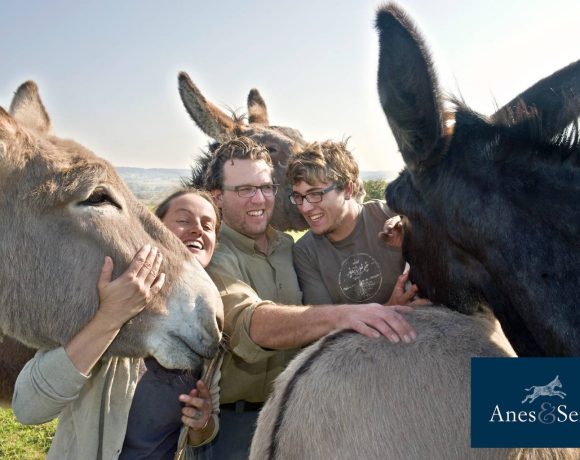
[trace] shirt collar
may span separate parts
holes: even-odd
[[[255,240],[235,230],[223,222],[220,229],[220,234],[226,235],[229,239],[233,241],[238,248],[249,253],[262,253],[257,249]],[[280,234],[272,227],[268,225],[266,233],[269,243],[268,255],[270,255],[280,243]]]

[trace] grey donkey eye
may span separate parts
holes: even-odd
[[[108,194],[106,190],[101,188],[96,188],[90,195],[87,199],[79,203],[80,206],[95,206],[112,205],[121,210],[121,206]]]

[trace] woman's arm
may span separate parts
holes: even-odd
[[[143,309],[145,305],[162,287],[164,280],[164,274],[157,276],[161,260],[160,252],[145,245],[137,254],[126,271],[114,281],[110,282],[113,268],[112,260],[107,256],[98,283],[100,304],[98,311],[85,327],[64,347],[59,347],[53,350],[41,350],[28,362],[20,373],[16,382],[12,405],[16,417],[22,424],[35,424],[44,423],[56,417],[66,405],[77,398],[82,388],[90,377],[90,371],[102,356],[124,323]]]
[[[65,351],[74,365],[81,374],[88,375],[95,364],[102,356],[117,335],[124,323],[141,312],[149,301],[161,288],[164,282],[164,274],[158,274],[163,255],[157,249],[146,245],[136,255],[127,270],[115,280],[111,281],[113,263],[111,257],[106,257],[98,283],[98,287],[100,303],[96,314],[85,326],[65,347]]]

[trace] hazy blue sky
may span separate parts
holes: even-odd
[[[307,140],[339,139],[351,135],[350,144],[363,169],[398,170],[402,164],[378,101],[376,89],[377,39],[373,26],[374,11],[381,2],[368,0],[304,0],[284,1],[262,0],[167,1],[107,0],[88,2],[53,0],[17,0],[0,2],[0,60],[2,67],[0,82],[0,104],[7,109],[16,86],[29,78],[36,81],[53,122],[55,134],[77,140],[118,166],[187,168],[207,140],[184,112],[177,90],[177,72],[185,69],[208,98],[222,107],[243,108],[249,88],[257,87],[268,104],[271,123],[299,128]],[[471,106],[487,115],[493,111],[493,100],[502,105],[530,85],[580,57],[580,0],[409,0],[400,2],[416,21],[433,52],[443,88],[462,95]]]

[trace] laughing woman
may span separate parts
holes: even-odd
[[[180,430],[183,424],[189,426],[189,444],[194,447],[207,444],[216,436],[218,429],[219,393],[219,370],[210,386],[212,394],[198,376],[189,371],[169,370],[162,367],[152,357],[144,360],[145,372],[138,384],[129,415],[128,426],[122,453],[119,459],[126,460],[149,459],[173,459],[176,451]],[[161,220],[187,247],[192,252],[203,267],[208,265],[215,249],[216,237],[220,224],[220,215],[210,195],[206,192],[191,188],[186,188],[171,195],[160,204],[155,213]]]

